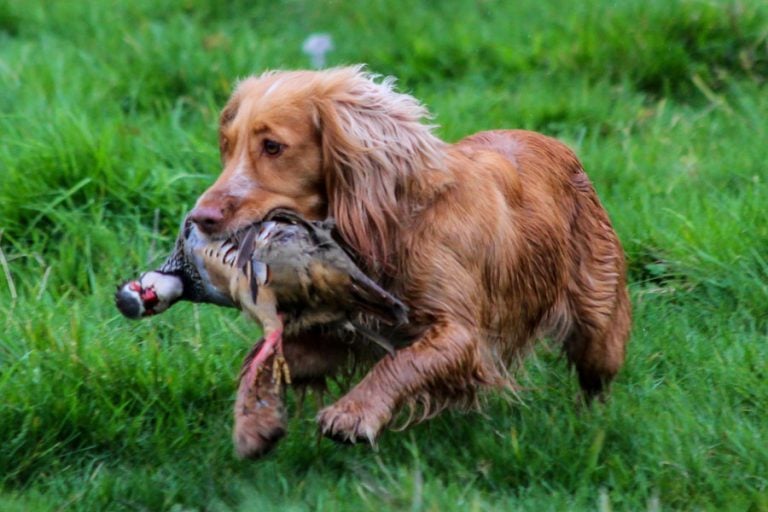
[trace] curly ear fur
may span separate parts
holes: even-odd
[[[430,189],[425,182],[427,170],[438,171],[444,167],[444,143],[432,133],[433,125],[422,124],[422,120],[429,117],[428,110],[413,97],[393,90],[394,78],[388,77],[377,83],[377,76],[363,71],[362,66],[333,69],[326,76],[326,88],[317,100],[317,123],[322,139],[322,153],[330,213],[335,218],[346,241],[362,256],[372,271],[387,273],[398,229],[407,218],[410,209],[417,207],[420,201],[418,194]]]

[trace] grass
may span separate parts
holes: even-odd
[[[0,233],[0,346],[0,510],[450,510],[768,510],[768,226],[768,123],[768,5],[758,1],[503,2],[492,1],[327,3],[190,0],[59,2],[7,0],[0,8]],[[627,364],[607,405],[583,411],[574,401],[578,387],[555,348],[542,345],[519,376],[525,390],[517,402],[492,395],[483,414],[448,413],[402,433],[385,433],[377,449],[338,446],[316,437],[312,406],[291,420],[290,433],[274,454],[256,463],[235,460],[228,435],[236,369],[256,333],[234,312],[184,304],[153,320],[131,324],[119,316],[111,301],[114,284],[161,259],[172,243],[179,220],[217,173],[216,117],[236,78],[268,68],[308,66],[300,48],[304,37],[315,31],[330,31],[336,43],[328,64],[367,62],[374,71],[400,77],[400,87],[423,99],[435,114],[441,136],[451,141],[481,129],[509,127],[536,129],[565,140],[579,153],[614,222],[628,255],[635,320]]]

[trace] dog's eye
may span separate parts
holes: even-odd
[[[271,156],[276,156],[282,152],[284,148],[283,144],[269,139],[265,139],[263,143],[263,148],[265,153]]]

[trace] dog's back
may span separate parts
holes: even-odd
[[[470,151],[491,151],[500,155],[509,163],[507,167],[495,165],[498,185],[504,190],[512,216],[512,229],[518,238],[516,255],[502,255],[509,260],[509,287],[502,291],[508,296],[504,302],[514,313],[507,318],[519,325],[506,328],[519,333],[510,351],[519,351],[521,339],[547,335],[561,340],[569,360],[576,368],[582,389],[590,397],[600,394],[622,365],[631,322],[631,308],[626,286],[626,271],[623,250],[608,217],[579,161],[570,149],[558,141],[534,132],[513,130],[482,132],[461,141],[458,146],[465,146]],[[530,332],[520,332],[520,325],[526,326]],[[523,214],[525,221],[514,221]],[[487,284],[498,286],[498,281]]]

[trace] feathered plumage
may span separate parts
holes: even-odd
[[[408,322],[407,307],[363,273],[350,255],[332,236],[333,221],[307,221],[288,210],[275,210],[262,222],[254,224],[222,241],[210,241],[198,231],[193,223],[186,221],[176,243],[174,251],[158,269],[145,273],[137,280],[128,281],[119,286],[116,295],[116,306],[126,317],[135,318],[159,314],[179,300],[208,303],[244,309],[265,327],[276,324],[271,312],[259,306],[274,302],[274,309],[284,315],[284,327],[293,333],[318,325],[333,325],[345,330],[353,330],[393,351],[380,335],[358,321],[361,313],[389,325],[400,325]]]
[[[133,319],[161,313],[181,299],[239,308],[263,326],[264,338],[249,356],[243,370],[235,408],[235,444],[241,456],[261,455],[275,439],[250,426],[272,418],[280,428],[271,429],[272,434],[284,428],[281,408],[272,403],[278,402],[281,382],[290,383],[290,373],[282,351],[283,332],[296,333],[319,325],[347,331],[376,344],[391,354],[395,351],[393,345],[379,333],[363,324],[362,319],[372,318],[384,324],[398,326],[408,322],[407,307],[363,273],[350,255],[332,236],[333,222],[307,221],[288,210],[275,210],[262,221],[237,232],[223,241],[212,241],[201,234],[193,223],[185,221],[173,252],[159,269],[145,273],[137,280],[129,281],[117,288],[116,305],[125,316]],[[264,390],[265,373],[261,370],[271,359],[272,365],[271,381],[274,389]],[[256,420],[253,415],[257,411],[265,416]]]

